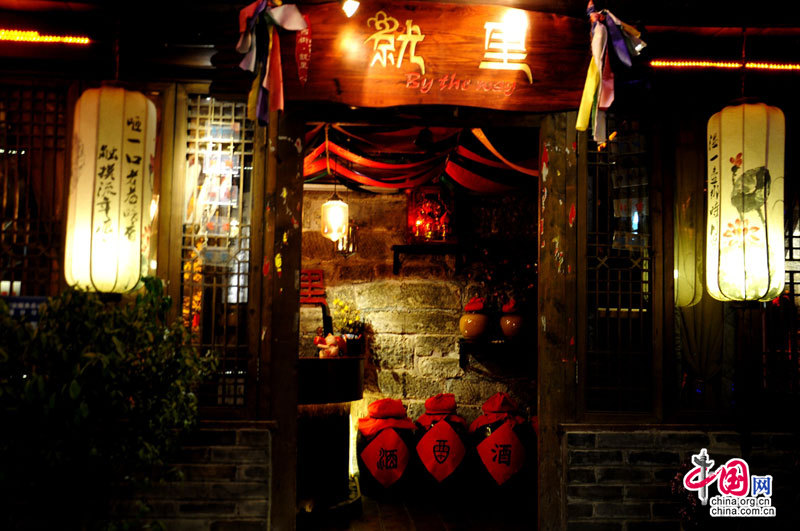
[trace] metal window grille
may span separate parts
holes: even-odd
[[[249,381],[247,372],[250,353],[247,325],[247,309],[249,298],[249,271],[252,200],[251,190],[254,126],[246,117],[246,104],[221,101],[205,95],[191,95],[188,100],[186,181],[184,189],[182,255],[182,314],[185,325],[191,328],[202,351],[214,351],[221,361],[217,375],[200,390],[201,406],[244,406]]]
[[[602,148],[590,143],[588,155],[587,283],[587,325],[584,393],[586,411],[646,412],[652,409],[652,313],[649,224],[648,196],[649,188],[645,138],[636,121],[616,121],[609,116],[609,131],[617,131],[617,137]]]
[[[798,308],[800,308],[800,198],[797,190],[791,190],[787,187],[786,196],[793,206],[787,213],[785,241],[785,250],[786,266],[784,295],[772,302],[765,305],[763,324],[764,347],[761,358],[759,387],[761,392],[778,399],[779,403],[786,404],[785,398],[800,398],[800,331],[798,327]]]
[[[64,200],[67,188],[67,87],[44,87],[0,84],[0,216],[0,284],[2,291],[21,296],[49,296],[57,294],[62,285],[63,229]]]

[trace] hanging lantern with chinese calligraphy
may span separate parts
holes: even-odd
[[[148,271],[149,233],[154,212],[151,207],[154,175],[153,160],[156,142],[156,106],[141,93],[105,86],[98,89],[87,89],[75,105],[72,156],[72,171],[69,194],[65,258],[65,275],[68,284],[101,292],[121,293],[133,290]]]
[[[706,280],[708,292],[713,298],[724,301],[737,300],[751,300],[766,301],[774,298],[782,291],[784,284],[784,178],[785,120],[781,110],[764,104],[745,104],[726,107],[709,119],[707,131],[708,162]]]
[[[341,238],[347,230],[349,215],[349,209],[347,203],[341,200],[335,192],[332,197],[322,205],[321,215],[322,219],[322,232],[324,236],[335,242]]]

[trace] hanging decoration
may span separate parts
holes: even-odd
[[[322,218],[322,232],[324,236],[335,242],[344,236],[348,224],[349,214],[349,207],[335,192],[322,206],[321,214]]]
[[[246,55],[239,64],[240,68],[256,73],[256,81],[263,71],[263,80],[253,88],[257,93],[254,114],[261,122],[267,122],[270,111],[283,110],[284,100],[280,46],[277,27],[294,32],[307,29],[307,22],[296,5],[282,5],[282,1],[257,0],[239,11],[239,26],[240,36],[236,46],[236,51]],[[257,28],[259,20],[264,20],[266,24],[266,35],[258,36]],[[264,51],[262,58],[256,57],[259,51],[258,40],[267,38],[267,46],[260,46]],[[309,60],[310,58],[310,36],[309,38]]]
[[[308,74],[310,65],[312,48],[312,38],[308,15],[302,15],[306,23],[306,28],[298,31],[296,36],[295,55],[295,59],[297,64],[298,76],[301,85],[305,86],[308,80]]]
[[[412,142],[419,135],[419,127],[359,135],[354,134],[340,126],[334,125],[328,129],[338,138],[328,138],[326,130],[325,140],[312,149],[304,158],[304,175],[308,183],[331,175],[356,190],[363,186],[399,190],[419,187],[443,175],[469,190],[486,193],[501,193],[531,185],[539,174],[538,170],[526,167],[508,160],[496,150],[482,129],[472,129],[469,135],[459,135],[460,130],[447,130],[443,128],[432,128],[434,139],[431,148],[422,151]],[[322,128],[318,127],[307,135],[307,144],[313,145]],[[356,150],[371,154],[359,154]]]
[[[339,240],[346,234],[349,222],[349,208],[347,204],[339,198],[334,188],[334,194],[321,206],[321,218],[322,232],[324,236],[335,242]],[[330,174],[330,163],[328,150],[326,149],[325,154],[328,174]],[[325,132],[327,145],[328,130],[326,126]]]
[[[452,241],[454,233],[452,228],[453,210],[453,202],[443,194],[442,188],[437,186],[423,186],[407,191],[407,239],[410,243],[419,242],[439,242]]]
[[[347,229],[339,239],[333,242],[334,250],[337,254],[348,257],[357,252],[358,248],[358,226],[353,223],[348,223]]]
[[[68,284],[100,292],[123,293],[134,289],[149,270],[149,241],[150,227],[155,214],[153,203],[154,158],[156,137],[156,107],[144,94],[105,86],[98,89],[87,89],[79,98],[75,106],[72,159],[72,172],[69,192],[65,260],[65,276]]]
[[[784,285],[784,180],[785,118],[780,109],[760,103],[728,106],[710,118],[707,129],[708,165],[707,210],[706,284],[709,293],[713,298],[724,301],[739,300],[769,301],[781,293]]]
[[[575,128],[579,131],[586,131],[591,124],[593,139],[598,143],[606,141],[606,128],[605,113],[614,101],[614,77],[608,52],[609,44],[620,63],[628,68],[632,66],[631,56],[637,56],[647,44],[640,39],[641,33],[633,27],[623,22],[607,9],[597,11],[592,0],[587,5],[587,13],[591,21],[591,48],[592,56],[588,70]]]

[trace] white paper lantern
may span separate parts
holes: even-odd
[[[349,209],[347,204],[335,194],[331,198],[322,205],[321,214],[322,232],[324,236],[335,242],[342,237],[347,229],[349,220]]]
[[[744,104],[726,107],[709,119],[707,133],[708,179],[707,194],[706,282],[708,291],[713,298],[724,301],[739,300],[769,301],[780,294],[784,285],[784,178],[785,120],[781,110],[764,104]]]
[[[68,284],[101,292],[123,293],[134,289],[148,269],[149,238],[153,212],[151,207],[154,175],[153,160],[156,144],[156,106],[141,93],[112,87],[85,90],[75,105],[72,156],[72,171],[69,194],[65,258],[65,275]]]

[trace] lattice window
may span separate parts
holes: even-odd
[[[788,184],[786,191],[787,200],[793,207],[786,214],[786,246],[785,250],[786,266],[784,295],[771,303],[765,305],[764,334],[764,349],[761,360],[760,391],[781,400],[790,397],[796,400],[800,397],[800,335],[798,313],[800,306],[800,198],[797,190]]]
[[[33,295],[55,295],[62,285],[63,229],[64,200],[67,188],[67,91],[65,87],[43,87],[0,84],[0,290],[24,296]]]
[[[645,140],[637,121],[616,122],[609,117],[609,131],[617,131],[616,139],[600,149],[595,145],[590,145],[588,156],[587,273],[587,325],[584,394],[587,411],[648,412],[652,407],[652,312],[649,223],[649,185]]]
[[[244,406],[248,384],[248,364],[250,359],[249,336],[247,328],[247,306],[249,298],[249,276],[252,199],[251,188],[254,126],[246,118],[246,104],[222,101],[203,95],[191,95],[188,102],[187,155],[183,210],[182,269],[182,313],[185,325],[194,330],[201,350],[214,350],[221,360],[217,376],[201,390],[201,404],[209,406]]]

